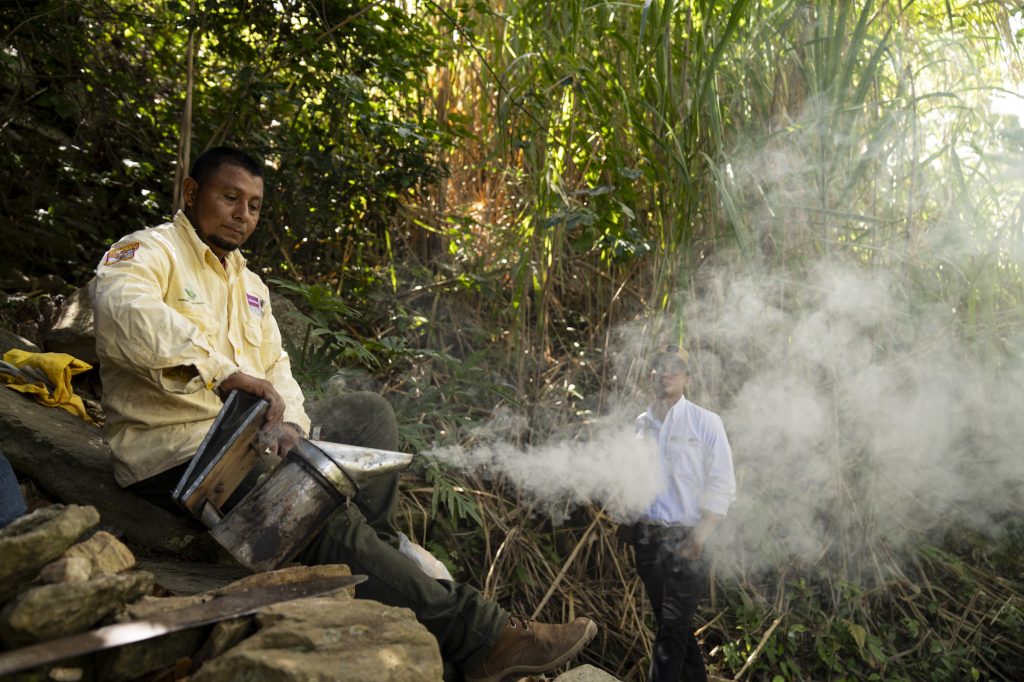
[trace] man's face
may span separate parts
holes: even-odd
[[[678,358],[666,355],[656,357],[652,364],[650,378],[655,397],[661,400],[669,399],[676,400],[683,396],[690,382],[690,377],[683,362]]]
[[[223,163],[201,186],[191,176],[184,181],[185,212],[202,241],[207,244],[218,258],[224,258],[226,254],[240,247],[254,231],[258,221],[263,199],[263,180],[237,165]]]

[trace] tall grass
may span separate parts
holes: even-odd
[[[941,2],[651,2],[521,2],[448,9],[459,40],[473,43],[434,77],[445,86],[443,101],[473,133],[451,155],[445,206],[463,219],[447,236],[467,270],[485,274],[472,294],[488,302],[474,311],[503,356],[500,371],[510,378],[541,439],[629,389],[638,367],[613,365],[615,330],[633,320],[644,325],[643,344],[663,335],[679,336],[716,351],[715,330],[690,329],[686,306],[705,293],[707,269],[724,267],[755,279],[771,274],[797,282],[823,257],[895,274],[912,304],[955,309],[964,339],[983,362],[997,364],[1015,352],[1007,330],[1020,330],[1021,194],[1013,127],[987,111],[988,88],[1020,63],[1005,43],[1010,3],[975,6]],[[950,675],[1008,680],[1008,661],[1020,661],[1020,585],[1004,581],[989,563],[963,560],[983,544],[939,548],[927,532],[902,555],[873,535],[871,502],[857,497],[867,459],[836,468],[835,555],[775,576],[740,566],[737,579],[713,584],[712,606],[701,629],[716,669],[737,679],[950,679]],[[483,556],[466,575],[506,602],[555,620],[582,610],[598,616],[603,627],[597,663],[625,679],[640,679],[653,625],[636,578],[600,508],[580,510],[562,528],[552,529],[501,482],[467,478],[451,485],[474,492],[483,517],[479,527],[450,523],[439,535],[464,558]],[[719,377],[707,387],[717,405],[728,405],[744,377]],[[795,300],[782,286],[776,303],[783,309]],[[845,454],[838,447],[824,454],[835,461]]]

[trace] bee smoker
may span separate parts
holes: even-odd
[[[320,531],[335,509],[357,493],[361,484],[371,478],[405,468],[413,458],[411,454],[304,439],[236,504],[229,505],[232,495],[260,459],[255,445],[268,402],[238,390],[232,391],[175,490],[174,499],[208,527],[213,538],[241,564],[254,572],[273,570],[295,557]]]

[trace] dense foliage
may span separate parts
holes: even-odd
[[[251,255],[274,269],[294,269],[297,275],[328,278],[363,249],[376,256],[386,253],[386,231],[398,206],[442,173],[434,154],[447,135],[439,132],[418,101],[418,80],[435,58],[425,17],[410,20],[400,8],[365,7],[347,3],[203,3],[191,10],[187,3],[29,2],[3,14],[4,49],[0,69],[4,107],[3,181],[6,188],[2,218],[17,241],[4,258],[25,267],[18,251],[35,251],[30,268],[61,270],[78,281],[111,239],[158,220],[170,210],[186,98],[190,94],[189,133],[192,158],[204,148],[225,142],[242,145],[265,158],[271,170],[265,221],[278,229],[261,231]]]
[[[736,518],[763,535],[721,561],[701,632],[714,669],[735,679],[1012,679],[1024,666],[1020,507],[1024,473],[999,456],[1018,447],[1015,432],[992,427],[1010,412],[957,403],[975,422],[950,436],[952,468],[983,479],[982,467],[1000,474],[986,501],[962,494],[949,509],[881,509],[873,500],[894,459],[935,464],[917,451],[942,449],[927,438],[872,442],[856,410],[896,393],[909,414],[928,414],[921,395],[974,391],[1003,406],[1024,395],[989,390],[1021,367],[1024,234],[1024,134],[1019,113],[1021,11],[1012,2],[747,0],[649,0],[632,2],[253,0],[14,0],[0,14],[0,220],[6,245],[0,266],[83,284],[110,240],[170,215],[184,162],[207,147],[228,142],[266,158],[268,202],[247,256],[300,310],[289,351],[309,393],[332,390],[332,375],[382,390],[396,408],[407,448],[480,443],[497,413],[523,417],[502,435],[524,449],[570,435],[579,441],[612,406],[640,404],[643,350],[666,335],[685,339],[702,360],[701,400],[727,417],[743,482]],[[642,591],[600,501],[563,511],[556,525],[536,498],[498,475],[485,478],[425,459],[405,498],[406,527],[459,573],[511,607],[553,619],[584,611],[599,618],[603,634],[585,656],[623,679],[641,679],[653,625]],[[825,494],[807,522],[832,540],[808,557],[797,552],[784,522],[794,482],[774,480],[788,449],[825,470],[819,479],[791,478]],[[751,386],[784,385],[779,411],[795,397],[821,397],[820,432],[752,430]],[[927,382],[923,355],[971,367],[982,388]],[[876,380],[873,394],[850,373]],[[886,511],[903,527],[894,539]],[[863,423],[885,422],[880,409]]]

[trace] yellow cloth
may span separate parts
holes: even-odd
[[[87,412],[81,398],[74,393],[71,383],[71,377],[91,369],[91,365],[70,355],[62,353],[35,353],[12,348],[4,354],[3,360],[17,367],[33,367],[42,371],[52,385],[52,389],[42,381],[33,381],[22,375],[15,376],[0,370],[0,377],[6,381],[9,388],[27,394],[32,394],[39,403],[53,407],[60,407],[92,424],[92,419]]]
[[[98,266],[94,288],[95,327],[106,418],[104,435],[114,454],[115,477],[122,487],[150,477],[191,459],[223,405],[215,389],[230,375],[239,371],[271,382],[286,403],[284,418],[308,432],[310,423],[303,409],[303,395],[292,375],[269,300],[269,288],[247,266],[237,250],[228,254],[223,265],[196,233],[186,216],[180,210],[170,223],[136,232],[113,244]]]

